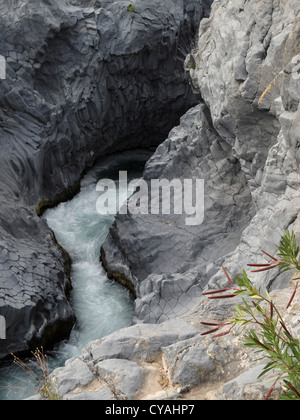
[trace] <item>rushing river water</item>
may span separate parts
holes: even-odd
[[[68,252],[72,259],[72,269],[71,276],[73,288],[71,296],[71,302],[77,321],[69,340],[60,344],[52,351],[48,355],[51,370],[64,364],[67,359],[77,356],[88,342],[101,338],[121,328],[131,325],[133,316],[133,303],[127,291],[121,286],[113,281],[109,280],[99,260],[100,249],[114,220],[114,215],[100,216],[96,209],[96,203],[100,193],[96,191],[96,184],[100,179],[107,178],[118,181],[120,170],[128,172],[128,181],[141,178],[145,162],[150,156],[150,152],[136,151],[111,156],[100,162],[82,179],[80,193],[72,200],[46,212],[43,217],[54,232],[58,241]],[[15,365],[11,364],[0,368],[0,400],[17,400],[29,397],[35,393],[32,384],[28,375]],[[127,195],[123,192],[120,196],[120,201],[125,202]]]

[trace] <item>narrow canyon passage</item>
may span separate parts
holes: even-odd
[[[100,249],[114,220],[114,214],[103,216],[97,212],[96,203],[101,193],[96,191],[96,186],[99,180],[106,178],[116,181],[116,186],[118,187],[119,170],[128,171],[128,181],[139,179],[142,175],[146,160],[151,156],[151,151],[141,151],[126,152],[110,156],[101,160],[82,180],[80,193],[68,202],[62,203],[55,208],[46,211],[43,218],[54,232],[58,243],[66,249],[72,260],[71,278],[73,289],[71,293],[71,304],[76,317],[76,323],[68,341],[58,344],[56,348],[49,353],[49,362],[51,370],[64,364],[66,360],[79,355],[85,345],[92,341],[110,334],[120,329],[131,325],[134,311],[133,302],[127,290],[115,282],[109,279],[99,260]],[[0,370],[0,400],[17,399],[29,397],[35,393],[31,388],[28,375],[13,365],[5,366]],[[117,196],[122,203],[127,200],[126,192],[122,191]],[[1,387],[12,386],[1,391]]]

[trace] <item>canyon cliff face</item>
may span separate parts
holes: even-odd
[[[150,186],[151,179],[180,179],[184,186],[184,179],[204,179],[204,222],[191,226],[187,224],[188,214],[178,215],[118,215],[102,250],[102,257],[110,275],[118,279],[118,273],[134,287],[137,297],[135,308],[136,321],[158,323],[188,313],[198,304],[203,290],[212,276],[222,264],[226,256],[234,250],[239,242],[242,231],[250,222],[255,213],[249,186],[239,163],[228,144],[224,141],[213,127],[208,108],[203,104],[192,109],[182,118],[180,127],[174,128],[167,139],[157,150],[146,166],[144,177]]]
[[[1,271],[0,292],[0,314],[6,318],[7,340],[0,340],[0,358],[15,352],[25,352],[40,344],[48,345],[68,335],[75,319],[65,294],[71,285],[68,278],[70,262],[55,240],[51,231],[38,216],[44,208],[66,199],[74,194],[78,188],[81,175],[101,156],[116,151],[157,145],[166,137],[169,130],[178,122],[181,115],[196,102],[183,67],[184,59],[191,49],[202,17],[208,16],[211,1],[171,0],[166,2],[137,0],[131,12],[127,1],[54,1],[11,1],[0,4],[0,23],[1,29],[0,52],[6,61],[6,80],[0,80],[0,160],[1,164],[0,267]]]
[[[233,305],[227,302],[208,306],[201,294],[206,288],[223,288],[226,280],[220,267],[222,263],[231,275],[239,274],[248,264],[262,261],[262,248],[274,254],[284,229],[293,229],[300,242],[299,111],[300,79],[299,75],[300,49],[299,39],[300,23],[299,18],[300,6],[293,1],[238,1],[214,1],[210,18],[201,21],[198,45],[186,59],[185,66],[200,104],[188,112],[147,164],[144,178],[184,178],[199,177],[205,179],[205,219],[201,225],[188,229],[183,223],[185,216],[152,216],[148,219],[141,215],[118,215],[102,251],[102,257],[112,277],[117,273],[134,285],[137,294],[136,307],[136,320],[138,324],[162,322],[162,326],[174,319],[183,319],[193,325],[206,320],[222,322],[231,316]],[[237,399],[263,397],[262,389],[267,390],[266,385],[257,382],[260,367],[251,364],[251,355],[245,353],[233,338],[232,343],[225,339],[217,342],[203,341],[199,335],[191,340],[185,340],[163,349],[161,354],[171,385],[194,386],[232,379],[224,388],[219,384],[218,397]],[[288,286],[292,277],[288,274],[279,275],[278,270],[251,275],[253,282],[274,291]],[[299,335],[298,323],[291,317],[291,327]],[[216,366],[223,366],[223,375],[218,375]],[[195,371],[202,372],[196,380]],[[287,296],[286,292],[280,292],[278,296]],[[224,355],[218,353],[223,345]],[[250,371],[238,378],[238,373],[245,372]],[[202,393],[207,396],[208,386]]]
[[[201,296],[204,289],[224,287],[226,280],[220,266],[224,265],[231,275],[238,274],[247,264],[261,261],[261,249],[274,253],[284,228],[294,229],[300,243],[300,216],[299,173],[300,79],[297,71],[299,60],[300,5],[295,0],[252,0],[217,1],[213,3],[211,16],[202,20],[196,48],[186,44],[186,34],[182,39],[182,50],[189,54],[185,61],[185,69],[199,104],[189,100],[190,108],[147,164],[143,178],[149,183],[152,178],[174,179],[203,178],[205,187],[205,217],[203,223],[192,227],[185,224],[186,215],[118,215],[102,250],[102,259],[109,274],[136,292],[135,325],[89,344],[78,358],[68,361],[65,367],[55,371],[52,376],[55,390],[66,399],[198,398],[215,399],[263,399],[270,388],[270,380],[257,379],[262,368],[251,351],[246,351],[235,334],[217,340],[201,335],[205,330],[200,321],[223,322],[232,316],[234,305],[233,301],[208,302]],[[118,107],[122,100],[118,95],[114,111],[110,106],[103,108],[112,112],[110,123],[117,129],[113,138],[121,134],[115,119],[117,115],[135,119],[121,135],[122,142],[110,148],[99,141],[99,124],[96,131],[98,135],[84,137],[90,148],[80,142],[82,131],[74,137],[74,147],[67,147],[69,159],[54,167],[63,167],[68,162],[83,170],[90,162],[92,152],[98,154],[122,148],[131,134],[134,140],[132,146],[141,145],[133,133],[164,121],[166,129],[175,113],[167,104],[174,104],[174,96],[162,105],[167,108],[165,120],[154,112],[151,122],[143,114],[125,113],[126,107],[118,114]],[[55,114],[56,142],[43,141],[49,145],[49,163],[56,152],[55,162],[62,160],[58,144],[70,138],[74,125],[62,124],[60,118],[74,118],[77,110],[84,119],[84,127],[90,127],[88,114],[92,112],[88,100],[68,113],[71,97],[55,85],[43,98],[53,106],[66,95],[70,101],[61,113]],[[290,277],[274,271],[251,275],[254,282],[272,290],[272,297],[283,309],[291,294]],[[200,2],[166,2],[167,21],[180,21],[189,34],[195,32],[195,24],[208,4],[200,11],[194,7]],[[128,34],[132,16],[124,2],[100,2],[108,14],[111,6],[116,13],[108,18],[105,12],[101,12],[109,22],[121,13],[122,38],[132,39],[134,24]],[[53,198],[57,192],[77,179],[68,165],[66,171],[58,171],[57,190],[34,187],[33,204]],[[286,321],[293,332],[299,336],[299,297],[286,315]],[[160,109],[158,98],[165,88],[173,64],[168,66],[153,98],[152,109]],[[155,27],[159,6],[153,10],[153,18],[149,18],[150,8],[136,1],[136,11]],[[67,22],[73,36],[83,23],[90,28],[90,12],[80,10],[88,15]],[[47,73],[41,64],[41,73],[36,79],[36,101],[46,87]],[[50,37],[51,52],[58,50],[56,40],[68,39],[65,34]],[[126,49],[122,60],[129,74],[131,59]],[[88,152],[87,160],[76,159],[76,152],[82,148]],[[142,67],[154,61],[136,53],[133,57],[143,57]],[[170,92],[180,89],[175,78],[171,83]],[[76,86],[78,73],[71,73],[70,79]],[[118,67],[119,56],[110,68],[111,73]],[[145,97],[139,89],[133,101]],[[186,79],[181,72],[179,78],[185,87]],[[159,44],[163,49],[164,41],[160,32]],[[135,37],[130,46],[135,49],[137,41]],[[55,59],[47,58],[51,69]],[[69,127],[66,132],[60,131],[62,127]],[[166,61],[170,51],[166,46]],[[108,93],[114,88],[108,83]],[[151,144],[146,135],[145,144]],[[123,91],[119,86],[116,95]],[[105,140],[105,124],[102,129]]]

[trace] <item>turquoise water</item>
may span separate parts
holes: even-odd
[[[114,220],[114,215],[101,216],[97,213],[96,202],[100,195],[96,190],[96,186],[99,180],[107,178],[117,181],[119,177],[119,171],[128,171],[128,181],[141,178],[146,159],[151,156],[148,152],[138,151],[129,153],[124,153],[109,157],[95,166],[82,180],[80,193],[72,200],[46,212],[43,217],[54,232],[58,241],[69,253],[73,261],[71,276],[73,288],[71,296],[71,302],[77,321],[69,340],[60,344],[52,351],[48,353],[49,365],[51,370],[64,364],[67,359],[78,356],[85,345],[91,341],[101,338],[121,328],[131,325],[134,311],[133,303],[128,291],[118,284],[108,278],[99,260],[100,249]],[[36,393],[28,375],[14,365],[0,366],[0,389],[0,400],[18,400],[26,398]],[[121,202],[125,202],[128,194],[124,191],[119,193]]]

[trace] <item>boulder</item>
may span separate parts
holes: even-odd
[[[118,215],[102,248],[102,259],[110,276],[125,279],[135,290],[137,296],[135,316],[136,322],[161,322],[194,310],[201,299],[201,293],[206,286],[221,287],[225,284],[221,264],[226,266],[231,275],[238,274],[246,265],[261,258],[261,248],[274,253],[284,229],[290,228],[298,231],[299,197],[298,169],[299,165],[298,147],[299,103],[296,86],[300,83],[294,68],[299,48],[297,41],[299,7],[289,3],[285,5],[268,1],[259,14],[252,3],[241,0],[234,3],[214,2],[210,18],[201,20],[198,45],[186,59],[185,67],[190,76],[191,84],[200,104],[187,112],[179,126],[171,131],[168,138],[157,150],[146,166],[144,180],[149,183],[151,179],[204,179],[204,222],[194,226],[186,226],[187,214],[153,215],[136,214]],[[287,276],[278,277],[278,270],[255,276],[255,281],[274,289],[287,286],[290,280]]]

